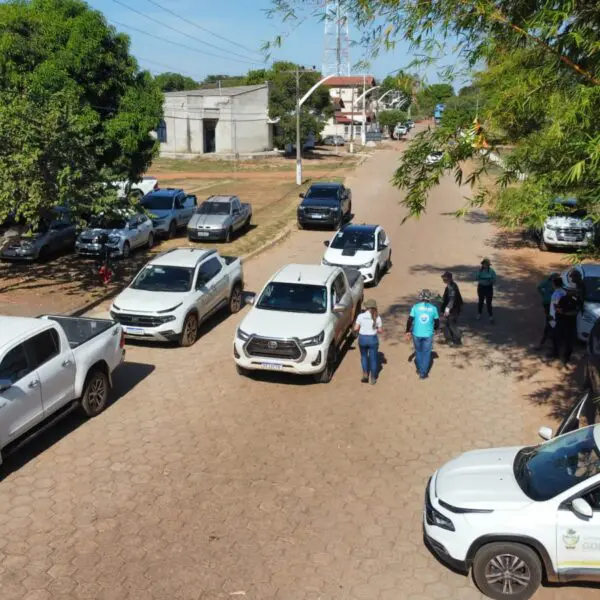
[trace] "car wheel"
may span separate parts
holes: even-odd
[[[224,241],[225,243],[229,243],[231,242],[232,234],[232,229],[230,228],[228,228],[225,235]]]
[[[299,221],[297,222],[297,226],[299,230],[303,230],[304,229],[304,225]]]
[[[328,384],[332,379],[335,368],[336,358],[336,351],[335,344],[336,343],[332,342],[329,348],[326,361],[325,368],[319,373],[315,374],[315,380],[317,383]]]
[[[486,545],[477,552],[473,564],[473,577],[477,586],[483,594],[495,600],[504,600],[508,598],[512,600],[525,600],[530,599],[541,583],[542,577],[542,568],[540,560],[536,552],[527,546],[518,543],[500,542]]]
[[[110,387],[108,377],[103,371],[95,370],[89,374],[84,387],[84,392],[80,402],[81,408],[88,417],[94,417],[101,413],[107,406]]]
[[[379,285],[381,277],[381,274],[379,266],[377,266],[375,271],[374,278],[372,283],[373,287],[375,287]]]
[[[176,223],[173,221],[169,224],[168,233],[168,239],[173,239],[176,237],[177,231]]]
[[[242,286],[238,283],[233,286],[229,300],[229,313],[234,314],[240,311],[242,307]]]
[[[147,244],[147,248],[150,249],[154,246],[154,236],[152,232],[151,232],[148,237]]]
[[[179,340],[179,345],[182,347],[188,347],[193,345],[197,339],[198,335],[198,316],[194,313],[189,313],[184,322],[183,328]]]
[[[130,255],[131,251],[130,244],[127,242],[125,242],[123,246],[122,254],[122,258],[124,259],[128,259]]]
[[[545,242],[543,238],[544,237],[540,237],[538,244],[539,250],[543,252],[547,252],[549,249],[548,245]]]

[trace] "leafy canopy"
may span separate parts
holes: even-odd
[[[155,81],[158,86],[163,92],[184,91],[197,89],[201,86],[192,78],[178,73],[168,72],[159,74],[155,77]]]
[[[150,75],[140,70],[129,52],[129,39],[108,26],[102,15],[79,0],[33,0],[9,2],[0,5],[0,174],[0,223],[10,215],[35,224],[41,215],[53,206],[68,204],[75,212],[83,213],[116,200],[116,194],[107,196],[105,183],[116,179],[137,180],[146,170],[157,150],[158,143],[150,136],[162,116],[162,94]]]

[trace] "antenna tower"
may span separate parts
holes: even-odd
[[[349,29],[348,17],[341,5],[341,0],[323,0],[325,11],[324,42],[324,55],[322,69],[323,76],[331,75],[346,76],[350,76]]]

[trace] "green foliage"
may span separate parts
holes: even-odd
[[[246,75],[237,75],[233,76],[229,75],[213,74],[214,75],[209,75],[204,78],[201,83],[201,86],[218,86],[219,84],[223,87],[230,87],[242,85],[246,85]]]
[[[190,77],[178,73],[168,72],[159,74],[155,78],[155,82],[163,92],[184,91],[189,90],[198,89],[199,85],[195,80]]]
[[[250,85],[269,81],[271,85],[269,107],[269,114],[272,119],[280,118],[274,140],[276,146],[283,147],[287,144],[296,143],[296,64],[289,62],[275,62],[271,69],[250,71],[246,78],[246,84]],[[333,115],[334,110],[328,88],[320,85],[303,105],[301,109],[301,144],[305,143],[310,132],[316,137],[323,131],[326,120]],[[300,73],[300,98],[323,77],[317,71],[305,71]]]
[[[381,126],[387,127],[390,134],[398,123],[404,123],[407,119],[407,112],[400,110],[387,110],[379,113],[378,117],[378,121]]]
[[[129,39],[108,26],[102,15],[79,0],[33,0],[0,4],[0,174],[0,222],[10,214],[35,224],[41,214],[56,205],[69,204],[75,212],[85,213],[117,197],[107,192],[106,183],[118,179],[137,180],[147,169],[158,149],[158,143],[149,136],[162,116],[162,93],[150,75],[139,71],[136,62],[129,54]]]
[[[445,109],[442,116],[441,122],[441,126],[447,128],[450,132],[455,132],[459,129],[471,128],[474,120],[477,115],[479,101],[477,95],[464,95],[452,97],[447,100],[445,104]]]

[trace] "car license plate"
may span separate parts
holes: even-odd
[[[321,219],[325,218],[325,215],[321,214],[314,214],[313,217],[317,219]]]
[[[209,236],[209,232],[203,231],[199,231],[197,232],[198,236],[203,237],[207,237]]]
[[[262,363],[261,365],[264,369],[271,370],[280,370],[283,368],[283,364],[273,363]]]
[[[124,327],[124,331],[129,334],[134,335],[144,335],[144,329],[140,328],[132,327]]]

